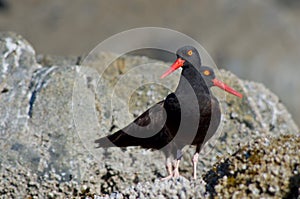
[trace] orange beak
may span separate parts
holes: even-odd
[[[180,58],[178,58],[171,66],[161,77],[161,79],[164,78],[179,68],[182,67],[185,61],[186,60],[184,60]]]
[[[213,78],[213,81],[214,85],[226,91],[227,92],[228,92],[240,98],[244,97],[243,96],[243,95],[232,88],[221,81],[215,78],[214,80]]]

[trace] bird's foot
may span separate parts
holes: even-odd
[[[172,164],[169,162],[167,162],[167,170],[169,174],[167,177],[160,179],[163,180],[168,180],[172,178],[179,178],[180,176],[179,172],[179,168],[180,158],[182,157],[178,157],[178,158],[174,163],[174,170],[172,170]]]
[[[176,179],[180,177],[179,170],[175,168],[172,172],[172,174],[171,172],[168,176],[161,179],[162,181],[167,180],[174,178],[176,178]]]
[[[161,178],[161,181],[164,181],[169,180],[173,178],[173,174],[171,174],[163,178]]]
[[[179,174],[174,175],[176,174],[172,174],[167,176],[163,178],[161,178],[161,181],[170,180],[171,179],[175,179],[173,178],[177,179],[181,177],[182,176],[178,173]]]

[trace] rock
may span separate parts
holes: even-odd
[[[88,62],[80,57],[67,57],[40,55],[36,56],[32,47],[22,37],[12,33],[0,33],[0,80],[1,136],[0,173],[4,180],[0,182],[0,194],[10,197],[16,196],[38,198],[48,197],[52,198],[78,196],[92,197],[99,195],[106,198],[155,197],[159,198],[170,197],[176,198],[207,197],[211,194],[219,194],[219,190],[226,186],[238,196],[231,185],[236,181],[232,176],[237,172],[232,167],[232,163],[241,164],[235,158],[237,153],[254,140],[261,143],[257,149],[270,151],[270,162],[273,176],[280,178],[282,171],[277,165],[283,161],[281,157],[275,158],[277,153],[284,153],[286,149],[281,150],[272,145],[272,151],[268,142],[261,142],[260,139],[276,140],[289,136],[293,137],[298,133],[298,129],[290,115],[276,96],[260,84],[241,80],[229,72],[221,70],[221,79],[244,94],[243,100],[230,96],[219,90],[214,90],[222,105],[223,119],[221,129],[201,153],[198,169],[205,176],[206,184],[200,176],[196,181],[190,180],[192,173],[191,159],[194,149],[188,147],[180,167],[183,178],[162,182],[156,180],[166,174],[164,166],[165,159],[160,151],[149,151],[133,147],[125,149],[114,148],[106,149],[96,149],[93,141],[99,137],[113,132],[130,122],[137,115],[141,113],[154,103],[163,99],[169,91],[174,89],[178,81],[178,73],[165,80],[157,80],[168,64],[144,57],[125,56],[115,59],[116,55],[104,52],[93,57]],[[266,192],[275,193],[283,189],[288,195],[288,191],[296,187],[275,183],[266,188]],[[258,173],[259,169],[245,161],[240,166],[245,170],[250,169]],[[282,156],[287,163],[295,160],[289,152]],[[287,174],[294,182],[298,182],[297,175],[288,170]],[[261,193],[254,182],[250,193]],[[241,190],[248,189],[247,182],[239,186]],[[298,142],[296,138],[288,140],[294,144]],[[85,66],[78,66],[79,62]],[[149,75],[142,75],[141,71]],[[158,82],[154,85],[151,81]],[[151,68],[148,63],[157,70]]]
[[[79,65],[81,62],[83,58],[80,56],[67,56],[49,55],[44,55],[40,54],[36,56],[36,60],[40,65],[49,67],[52,66],[62,66],[75,65]]]
[[[30,85],[32,72],[42,67],[36,63],[35,56],[35,52],[28,42],[19,36],[13,33],[0,33],[0,63],[1,67],[0,78],[0,107],[1,111],[0,120],[0,141],[1,149],[0,160],[1,164],[5,160],[14,159],[15,161],[18,154],[17,150],[26,150],[23,145],[15,141],[18,139],[26,139],[28,132],[28,122],[29,118],[28,113],[31,107],[30,102],[32,95],[30,89]]]
[[[215,169],[209,171],[204,178],[207,183],[211,186],[212,190],[209,191],[217,197],[230,196],[235,195],[241,198],[263,197],[266,198],[272,197],[279,198],[293,198],[290,196],[298,196],[300,188],[300,179],[299,175],[300,171],[300,157],[298,153],[300,146],[300,135],[283,135],[276,138],[271,138],[264,135],[261,137],[252,141],[243,147],[230,157],[221,160],[215,167]],[[220,166],[223,164],[227,166]]]

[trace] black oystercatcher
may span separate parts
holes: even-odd
[[[214,71],[209,67],[201,66],[201,60],[198,52],[193,46],[186,46],[176,50],[177,59],[172,65],[169,70],[164,73],[161,78],[165,77],[177,69],[182,67],[181,77],[177,88],[175,92],[168,95],[165,100],[157,103],[142,114],[126,127],[106,137],[100,138],[94,142],[98,144],[98,148],[117,147],[138,146],[149,149],[161,149],[167,156],[167,162],[166,164],[169,175],[165,179],[179,176],[179,165],[182,154],[181,149],[187,145],[196,145],[196,151],[192,159],[194,172],[193,176],[196,180],[196,166],[201,148],[214,134],[219,126],[221,115],[218,101],[208,89],[213,86],[217,86],[226,91],[241,98],[243,95],[236,91],[217,79],[215,77]],[[172,169],[171,156],[177,156]]]

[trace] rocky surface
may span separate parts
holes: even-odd
[[[191,159],[194,149],[187,148],[180,167],[183,178],[162,182],[156,179],[166,175],[163,155],[158,151],[153,152],[132,147],[125,149],[112,148],[107,150],[96,149],[93,140],[101,135],[113,132],[127,123],[152,104],[160,100],[175,87],[178,80],[178,74],[156,84],[149,84],[143,76],[139,79],[135,66],[150,63],[160,69],[154,71],[149,68],[145,69],[152,79],[158,77],[168,64],[143,57],[124,56],[114,61],[114,55],[107,53],[100,54],[86,67],[77,65],[86,61],[81,57],[66,57],[36,55],[34,50],[26,40],[13,33],[0,33],[0,105],[1,109],[0,140],[1,153],[0,158],[0,194],[5,197],[62,198],[74,196],[117,198],[184,198],[237,195],[236,197],[245,194],[261,194],[267,197],[288,196],[295,194],[299,180],[299,145],[298,128],[284,106],[274,94],[260,84],[241,80],[228,71],[220,71],[221,77],[224,81],[244,94],[243,100],[227,95],[218,89],[214,90],[222,105],[223,117],[222,125],[216,135],[201,153],[198,168],[200,175],[198,180],[190,180],[192,173]],[[134,74],[136,78],[129,85],[122,82],[126,74]],[[108,63],[113,60],[99,79],[98,73],[101,69],[101,63]],[[263,179],[264,175],[274,183],[267,187]],[[266,164],[277,171],[266,169]],[[135,86],[141,81],[143,86]],[[169,85],[168,89],[160,85]],[[285,175],[285,181],[281,180]]]
[[[208,182],[208,190],[219,198],[223,197],[227,198],[231,197],[238,198],[243,198],[247,197],[256,198],[265,198],[269,197],[284,198],[297,198],[300,192],[300,157],[298,153],[300,148],[300,135],[284,135],[277,138],[271,138],[264,136],[251,142],[240,149],[230,157],[222,160],[209,172],[205,175],[204,179]]]

